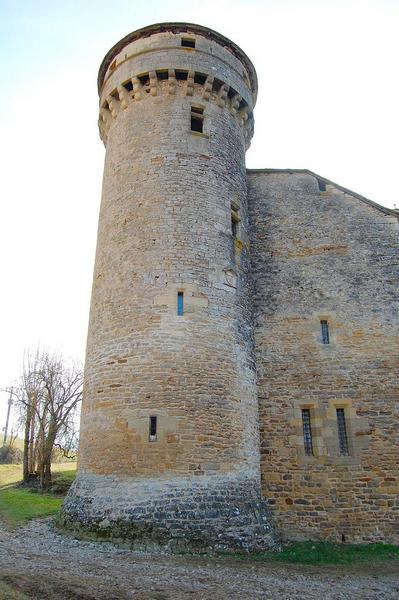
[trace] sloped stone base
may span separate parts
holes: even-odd
[[[236,550],[253,551],[268,549],[278,549],[279,545],[274,532],[267,507],[258,490],[258,483],[248,479],[226,478],[202,478],[198,481],[192,479],[152,480],[123,479],[115,476],[104,476],[80,473],[72,487],[63,505],[60,522],[67,529],[86,531],[98,537],[122,541],[137,549],[163,548],[172,551]]]

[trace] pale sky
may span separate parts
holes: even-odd
[[[11,385],[19,375],[24,350],[42,345],[83,362],[84,357],[104,154],[97,130],[98,106],[96,79],[101,60],[110,47],[129,32],[152,23],[164,21],[194,22],[215,29],[238,44],[249,56],[258,72],[259,92],[255,116],[255,135],[246,159],[248,168],[307,168],[390,208],[399,201],[396,183],[399,130],[399,93],[398,70],[399,46],[399,0],[251,0],[245,1],[87,0],[0,0],[0,83],[2,103],[0,130],[1,198],[0,238],[2,291],[0,299],[1,348],[0,388]],[[6,396],[0,393],[0,428],[4,426]]]

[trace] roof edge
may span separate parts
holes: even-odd
[[[311,175],[317,179],[332,185],[341,191],[354,197],[386,214],[399,218],[399,214],[394,209],[390,209],[379,204],[365,197],[326,178],[308,169],[289,169],[291,168],[281,169],[265,168],[263,169],[246,169],[247,173],[290,173],[294,174],[294,173]]]
[[[248,71],[253,95],[256,103],[258,88],[258,82],[255,67],[249,58],[239,46],[223,35],[209,28],[197,24],[180,22],[165,22],[151,25],[141,28],[130,33],[117,42],[106,54],[100,66],[97,82],[98,86],[98,92],[100,95],[106,72],[113,59],[122,49],[126,45],[138,39],[166,31],[171,31],[177,33],[183,32],[184,33],[189,32],[196,33],[215,41],[221,45],[228,48],[244,65]]]

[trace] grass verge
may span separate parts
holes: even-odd
[[[20,526],[30,519],[40,517],[49,516],[58,512],[62,503],[63,498],[50,495],[43,495],[26,489],[14,487],[10,487],[0,491],[0,520],[6,523],[7,526],[12,527]]]
[[[62,495],[56,496],[53,494],[40,494],[35,490],[19,487],[16,484],[22,479],[22,469],[21,465],[0,465],[0,520],[9,527],[16,527],[22,525],[32,518],[44,517],[56,514],[60,509],[63,499]],[[53,465],[53,470],[54,492],[60,494],[66,493],[76,474],[76,463],[64,463]]]
[[[320,565],[354,565],[371,564],[377,562],[388,562],[397,561],[399,564],[399,546],[384,544],[380,543],[360,545],[344,544],[335,544],[324,542],[296,542],[285,545],[281,552],[266,551],[250,554],[244,554],[234,555],[238,558],[245,560],[252,560],[260,562],[275,562],[297,564]]]

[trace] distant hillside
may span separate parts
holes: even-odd
[[[14,446],[22,450],[23,450],[23,439],[17,438],[14,443]],[[3,444],[4,433],[0,433],[0,448]],[[9,434],[7,437],[8,441],[9,439]]]

